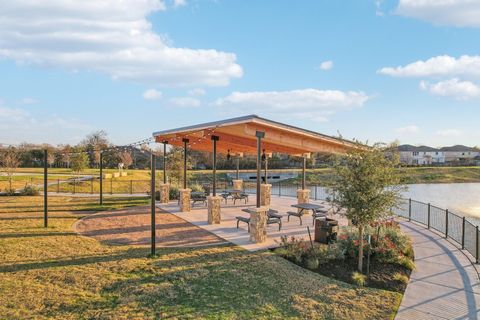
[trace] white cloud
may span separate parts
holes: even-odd
[[[161,98],[162,96],[162,92],[155,89],[147,89],[143,94],[143,98],[147,100],[157,100]]]
[[[38,102],[38,100],[28,97],[21,99],[21,103],[24,104],[34,104]]]
[[[20,64],[48,67],[58,67],[73,71],[88,70],[108,75],[113,78],[166,86],[199,85],[220,86],[227,85],[231,79],[241,77],[243,73],[241,68],[236,62],[235,54],[222,52],[211,49],[207,50],[174,47],[163,37],[155,33],[147,18],[150,14],[166,9],[162,0],[124,0],[76,1],[44,0],[40,1],[22,0],[3,0],[0,4],[0,58],[11,59]]]
[[[189,90],[188,93],[189,95],[194,96],[202,96],[206,94],[206,91],[205,90],[200,88],[196,88],[196,89]]]
[[[320,63],[319,68],[320,69],[325,71],[329,70],[333,68],[333,61],[329,60],[328,61],[324,61]]]
[[[370,97],[364,93],[359,91],[349,91],[347,92],[336,90],[301,89],[303,90],[280,91],[260,92],[234,92],[227,96],[216,100],[213,105],[218,107],[227,108],[233,111],[246,110],[263,114],[268,113],[277,115],[280,114],[286,117],[292,116],[297,118],[314,120],[319,121],[326,121],[329,116],[340,110],[348,110],[353,108],[362,106]]]
[[[195,98],[191,97],[174,97],[176,98],[172,98],[169,100],[170,102],[173,106],[182,107],[198,107],[201,105],[201,101]]]
[[[457,129],[445,129],[441,130],[438,130],[436,134],[445,137],[456,137],[462,135],[462,131],[461,131]]]
[[[437,25],[450,25],[460,27],[480,27],[480,1],[476,0],[400,0],[397,8],[396,9],[396,13],[403,16],[411,17],[430,22]]]
[[[435,83],[430,83],[426,81],[420,81],[420,89],[427,91],[434,95],[437,95],[447,97],[452,97],[459,100],[467,100],[476,97],[480,97],[480,86],[476,85],[476,84],[469,81],[460,81],[457,77],[452,79]]]
[[[173,5],[174,3],[174,7],[178,8],[177,7],[185,6],[187,5],[187,1],[185,0],[174,0]]]
[[[420,60],[403,66],[393,67],[386,67],[378,70],[378,73],[395,77],[435,77],[446,76],[450,77],[454,76],[473,77],[480,77],[480,56],[472,56],[464,55],[459,58],[452,57],[447,55],[433,57],[425,61]]]
[[[2,140],[0,143],[18,143],[26,141],[34,143],[71,143],[79,141],[73,141],[68,137],[78,136],[82,136],[94,129],[91,126],[73,118],[64,118],[55,114],[42,115],[41,117],[36,117],[26,110],[18,108],[11,108],[0,105],[0,136]]]
[[[396,129],[396,132],[402,134],[412,134],[420,132],[418,126],[414,125],[407,125],[409,126],[401,127]]]

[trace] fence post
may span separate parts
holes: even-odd
[[[113,176],[111,180],[110,178],[110,194],[113,195]]]
[[[130,194],[133,194],[133,182],[134,181],[130,180]]]
[[[445,238],[448,238],[448,230],[449,220],[448,215],[449,217],[449,212],[447,208],[446,211],[446,218],[445,222],[446,220],[445,227]]]
[[[77,193],[76,192],[76,180],[74,177],[73,182],[73,194]]]
[[[462,250],[466,249],[465,248],[465,224],[466,222],[465,215],[462,219],[462,240],[461,238]]]
[[[90,189],[91,192],[89,193],[93,194],[94,189],[93,186],[94,182],[94,178],[92,176],[91,183],[91,191]]]
[[[281,195],[281,182],[279,182],[279,198]]]
[[[427,228],[430,229],[431,220],[430,216],[431,210],[431,205],[432,204],[428,203],[427,221]]]
[[[315,185],[315,200],[319,199],[317,197],[317,190],[318,188],[317,187],[319,186]]]
[[[476,258],[476,263],[480,262],[479,261],[479,228],[477,224],[476,229],[476,256],[475,254]]]
[[[60,179],[57,179],[57,193],[61,192],[60,191]]]
[[[409,221],[411,221],[411,217],[412,209],[411,211],[412,207],[412,201],[410,197],[409,202],[409,210],[408,215]]]

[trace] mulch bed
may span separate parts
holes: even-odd
[[[393,276],[397,273],[408,277],[409,279],[411,271],[402,265],[382,263],[372,260],[370,266],[370,273],[367,278],[366,286],[403,293],[405,290],[407,284],[394,279]],[[357,269],[357,260],[346,259],[348,260],[331,260],[326,263],[320,265],[317,270],[311,270],[325,276],[343,281],[348,283],[352,283],[352,275]],[[364,274],[366,274],[366,260],[364,260]]]
[[[151,239],[150,214],[150,207],[145,206],[112,211],[101,212],[87,216],[78,221],[74,226],[75,231],[82,235],[92,237],[102,242],[109,244],[132,245],[141,245],[150,244]],[[225,240],[174,215],[157,209],[156,218],[156,240],[157,246],[172,247],[188,247],[205,246],[225,243]]]

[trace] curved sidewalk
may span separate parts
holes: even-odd
[[[422,226],[408,222],[401,222],[402,229],[413,238],[416,268],[413,272],[398,312],[395,319],[480,319],[480,296],[479,277],[475,268],[461,250],[438,234],[429,230]]]

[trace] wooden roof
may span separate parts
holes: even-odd
[[[183,146],[183,138],[189,139],[188,148],[200,151],[212,152],[212,145],[211,136],[218,136],[217,153],[231,153],[256,154],[256,131],[265,132],[265,136],[262,140],[262,149],[269,153],[273,152],[294,155],[301,155],[314,152],[337,153],[345,153],[348,149],[357,147],[356,143],[325,135],[252,115],[240,117],[168,130],[160,131],[153,133],[155,140],[160,143],[165,141],[174,146]]]

